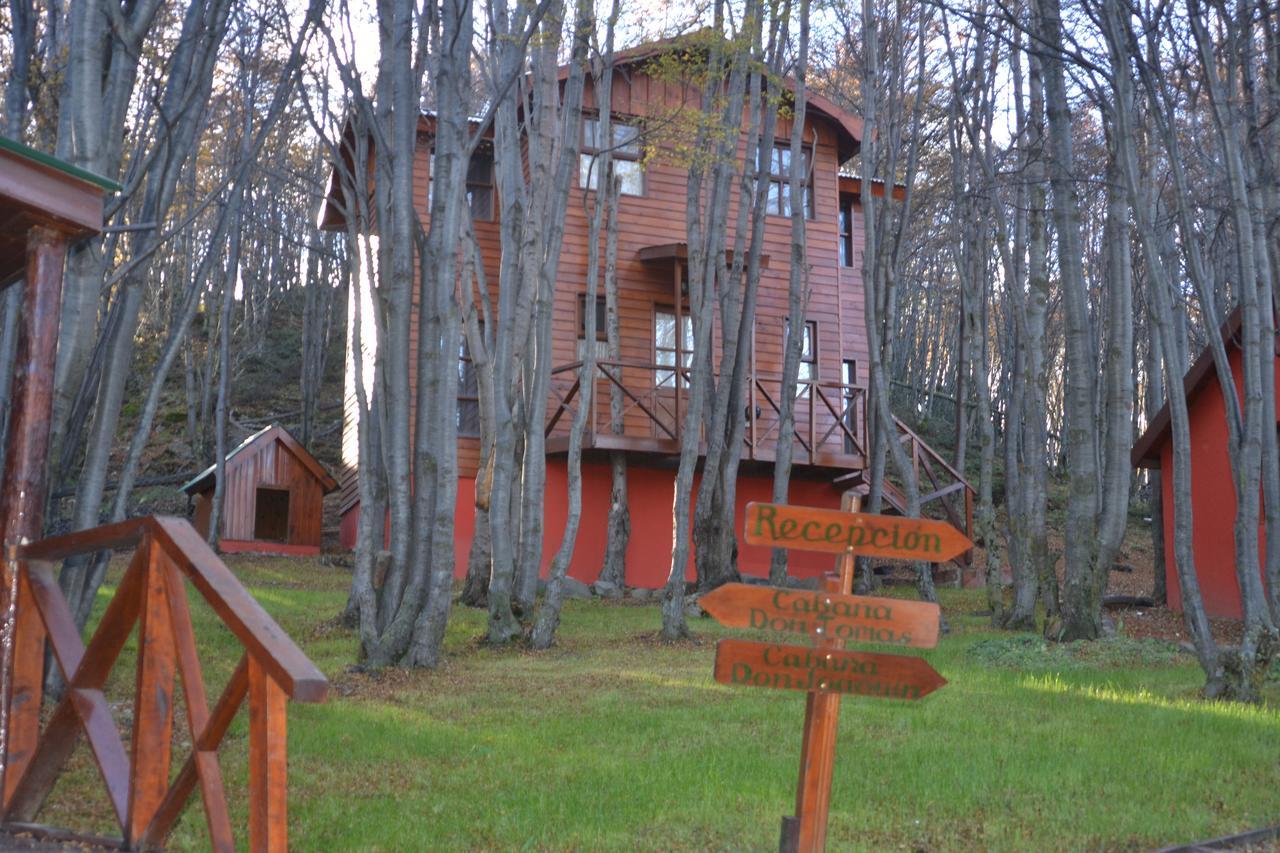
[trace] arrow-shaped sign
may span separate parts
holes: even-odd
[[[909,700],[916,700],[945,685],[946,681],[924,659],[915,657],[791,646],[727,639],[717,642],[714,676],[716,681],[724,684]]]
[[[882,643],[927,648],[935,647],[938,641],[940,613],[939,605],[932,603],[730,583],[699,597],[698,604],[725,627],[800,633],[816,638],[850,642]]]
[[[974,544],[951,525],[932,520],[847,512],[832,509],[751,502],[746,507],[745,540],[748,544],[825,552],[842,553],[851,548],[855,554],[896,559],[916,559],[931,562],[944,562],[972,548]]]

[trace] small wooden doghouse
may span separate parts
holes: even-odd
[[[1207,347],[1183,379],[1190,429],[1193,555],[1206,614],[1213,617],[1240,618],[1242,612],[1235,560],[1234,525],[1237,505],[1229,457],[1225,398],[1218,382],[1211,351]],[[1135,467],[1161,469],[1162,508],[1164,527],[1166,581],[1169,606],[1177,612],[1183,608],[1173,548],[1174,512],[1172,473],[1172,433],[1167,403],[1152,419],[1146,432],[1137,440],[1130,458]],[[1243,360],[1239,337],[1241,314],[1239,308],[1230,315],[1221,331],[1238,395],[1242,394]],[[1277,380],[1280,384],[1280,358],[1274,360]]]
[[[227,456],[225,464],[226,481],[219,546],[225,552],[248,552],[299,555],[314,555],[320,552],[324,496],[337,488],[337,482],[304,447],[281,426],[272,425],[248,437]],[[216,482],[216,466],[211,466],[181,488],[195,500],[193,524],[202,535],[208,535]]]

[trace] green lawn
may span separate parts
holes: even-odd
[[[449,662],[440,672],[385,672],[379,679],[345,672],[356,654],[353,636],[329,622],[345,600],[346,573],[313,560],[232,560],[230,565],[334,683],[328,704],[290,706],[291,840],[294,849],[763,850],[776,850],[779,820],[793,805],[804,700],[800,693],[722,687],[711,680],[715,637],[737,635],[704,619],[694,622],[701,643],[673,648],[652,642],[660,618],[656,606],[569,601],[557,649],[541,654],[480,647],[483,613],[456,610],[449,633]],[[843,702],[828,849],[1146,849],[1280,823],[1280,710],[1205,703],[1194,696],[1201,677],[1193,660],[1138,652],[1139,665],[1116,666],[1106,654],[1068,665],[1032,644],[1018,653],[1023,669],[982,663],[971,647],[996,635],[971,613],[982,606],[982,592],[944,590],[943,603],[954,633],[924,655],[951,684],[917,703],[851,698]],[[109,830],[105,798],[83,745],[41,819],[50,824]],[[205,609],[196,607],[197,632],[212,697],[236,661],[237,645]],[[243,712],[223,748],[224,773],[236,818],[245,820],[246,724]],[[203,815],[198,805],[189,809],[171,843],[177,849],[203,849]],[[123,699],[131,688],[130,647],[110,688]]]

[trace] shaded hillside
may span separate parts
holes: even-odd
[[[302,414],[303,291],[299,289],[283,293],[273,305],[266,335],[239,334],[235,337],[226,447],[230,448],[266,425],[277,422],[300,438]],[[181,358],[169,375],[129,505],[129,516],[157,513],[187,516],[189,503],[178,487],[213,462],[214,426],[212,417],[201,417],[198,375],[195,411],[189,408],[185,373]],[[318,408],[309,449],[329,470],[336,472],[341,461],[342,395],[345,316],[345,297],[336,296]],[[130,381],[108,478],[110,485],[103,513],[105,518],[115,497],[114,489],[131,437],[139,420],[161,341],[154,339],[140,343],[136,366]],[[75,481],[56,485],[50,515],[50,529],[56,533],[68,528]],[[212,345],[206,325],[198,320],[192,328],[198,354]],[[334,523],[326,510],[326,528]]]

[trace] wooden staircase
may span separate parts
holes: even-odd
[[[898,440],[905,445],[920,491],[921,516],[945,520],[972,540],[974,534],[973,513],[975,491],[970,483],[917,434],[899,419],[894,417]],[[906,514],[907,498],[901,486],[887,477],[881,486],[887,514]],[[840,488],[851,489],[869,484],[869,469],[861,469],[838,476],[834,482]],[[972,551],[967,551],[952,560],[962,571],[972,565]]]

